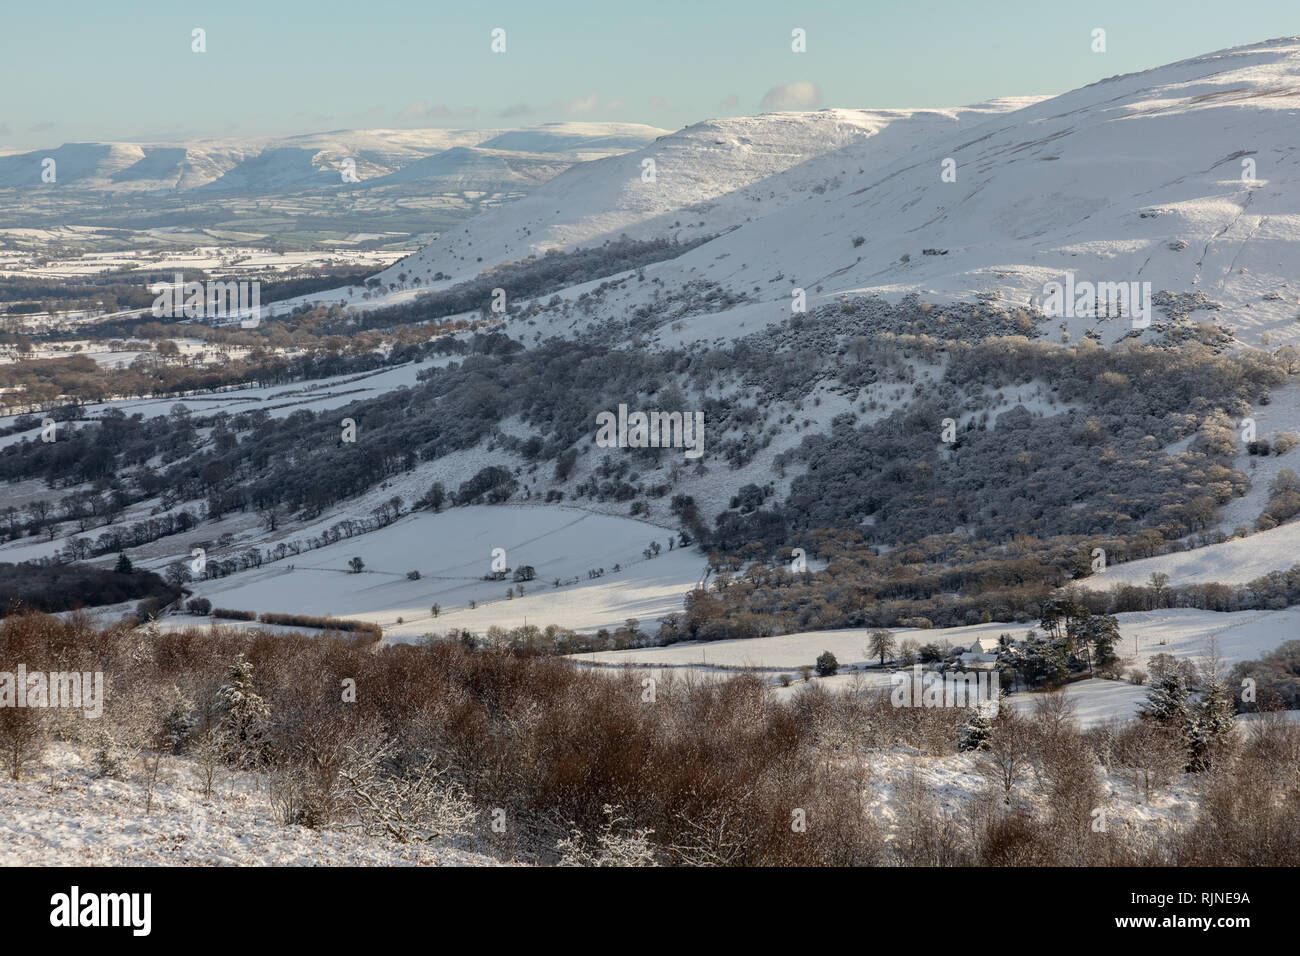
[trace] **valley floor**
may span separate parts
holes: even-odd
[[[588,665],[627,666],[645,669],[659,679],[668,675],[699,680],[722,679],[746,668],[756,670],[783,695],[797,693],[802,686],[801,668],[812,668],[819,654],[828,650],[836,657],[842,673],[812,681],[831,690],[886,689],[891,686],[889,672],[863,669],[871,662],[866,648],[870,628],[795,633],[771,637],[710,642],[686,642],[664,646],[571,655],[573,659]],[[1122,613],[1118,616],[1122,640],[1116,649],[1122,658],[1145,670],[1150,657],[1161,652],[1203,663],[1211,638],[1224,667],[1257,658],[1300,633],[1300,606],[1280,610],[1227,613],[1182,609]],[[1123,681],[1092,679],[1068,685],[1066,692],[1074,701],[1080,725],[1087,727],[1115,717],[1133,718],[1148,689]],[[977,641],[985,651],[994,649],[1001,633],[1020,640],[1035,624],[998,622],[953,628],[893,629],[896,639],[971,648]],[[1013,695],[1013,706],[1028,706],[1033,694]],[[779,686],[787,675],[791,685]]]
[[[408,515],[388,527],[229,576],[192,584],[195,594],[211,600],[214,607],[359,618],[382,625],[387,641],[408,641],[460,627],[482,635],[490,626],[557,625],[581,632],[621,626],[629,618],[637,618],[649,630],[664,614],[682,611],[685,596],[703,576],[705,561],[695,550],[667,548],[673,531],[630,518],[601,515],[556,505],[516,506],[463,506],[435,514],[421,512]],[[527,582],[483,580],[492,569],[494,549],[502,549],[507,568],[534,567],[536,578]],[[203,620],[184,616],[167,619],[170,626],[190,626]],[[662,552],[648,560],[642,552],[655,539]],[[349,561],[356,556],[364,561],[364,571],[350,574]],[[592,580],[587,571],[601,569],[605,572]]]

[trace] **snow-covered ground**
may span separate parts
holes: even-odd
[[[1136,717],[1141,707],[1148,697],[1148,687],[1125,681],[1094,678],[1066,685],[1064,694],[1074,707],[1074,716],[1080,726],[1085,728],[1116,719],[1126,720]],[[1032,713],[1039,695],[1028,693],[1011,695],[1010,704],[1023,713]]]
[[[1217,636],[1219,657],[1228,664],[1259,657],[1261,653],[1300,633],[1300,606],[1277,611],[1251,611],[1228,613],[1182,609],[1117,614],[1122,640],[1116,651],[1140,666],[1153,654],[1161,652],[1196,658],[1204,654],[1206,638]],[[577,654],[574,659],[600,663],[778,668],[796,670],[803,665],[811,666],[821,651],[830,650],[842,666],[870,663],[866,644],[871,628],[803,632],[762,638],[708,642],[685,642],[659,647]],[[970,648],[977,640],[986,651],[995,648],[1000,634],[1010,634],[1019,640],[1035,624],[997,622],[950,628],[891,628],[898,642],[908,640]]]
[[[578,662],[643,668],[656,678],[669,675],[700,680],[722,679],[746,668],[754,668],[785,696],[802,689],[801,668],[812,668],[818,656],[829,649],[843,671],[832,677],[812,679],[828,689],[839,691],[889,688],[891,676],[883,672],[855,673],[847,669],[873,664],[866,646],[870,629],[843,629],[740,640],[680,643],[666,646],[571,655]],[[1300,606],[1282,610],[1227,613],[1182,609],[1118,614],[1122,639],[1116,651],[1135,666],[1146,670],[1150,657],[1161,652],[1204,665],[1212,637],[1222,666],[1256,658],[1300,634]],[[1117,681],[1094,679],[1069,685],[1068,693],[1076,702],[1080,723],[1086,726],[1115,717],[1130,717],[1147,692],[1143,687]],[[1020,639],[1032,625],[998,622],[954,628],[893,629],[896,639],[968,648],[978,642],[984,650],[993,650],[1001,633]],[[1030,706],[1032,694],[1016,698],[1022,706]],[[789,687],[779,686],[783,674],[794,679]]]
[[[280,824],[268,796],[265,778],[256,783],[250,774],[219,769],[211,795],[204,795],[199,767],[188,757],[164,757],[151,797],[144,765],[137,763],[120,780],[96,776],[89,751],[71,743],[50,744],[39,766],[32,766],[20,782],[0,777],[0,866],[175,866],[179,865],[294,866],[507,866],[496,857],[447,840],[409,846],[352,831],[322,830]],[[904,746],[863,751],[852,757],[862,775],[864,809],[880,823],[887,843],[899,835],[905,781],[913,775],[930,789],[940,812],[960,812],[989,787],[973,753],[937,756]],[[1155,792],[1149,802],[1121,773],[1103,775],[1104,806],[1110,828],[1186,823],[1194,817],[1199,798],[1195,776],[1183,775]],[[1023,780],[1014,793],[1017,803],[1045,809],[1042,796]]]
[[[1190,550],[1141,559],[1111,566],[1105,572],[1088,577],[1088,587],[1111,588],[1124,584],[1146,584],[1152,572],[1168,575],[1168,583],[1173,586],[1201,583],[1243,584],[1276,570],[1285,571],[1300,561],[1300,522],[1293,521],[1273,529]]]
[[[427,633],[462,628],[482,634],[488,627],[555,624],[582,632],[620,626],[631,617],[650,629],[665,614],[682,610],[684,596],[702,577],[705,561],[693,550],[668,550],[669,530],[628,518],[591,514],[571,507],[541,506],[474,506],[411,514],[385,528],[231,576],[192,585],[196,595],[210,599],[215,607],[358,618],[382,624],[388,640],[414,640]],[[504,581],[483,581],[493,569],[494,550],[503,549],[507,568],[535,567],[536,579],[519,585],[510,574]],[[663,550],[648,561],[641,552],[656,540]],[[365,571],[351,574],[348,561],[360,556]],[[177,627],[194,622],[194,618],[168,618]],[[589,580],[586,572],[604,567],[604,576]],[[419,580],[408,580],[409,571],[420,571]],[[438,618],[430,612],[435,602],[441,606]],[[507,600],[507,588],[517,596]]]
[[[16,250],[0,250],[0,276],[20,276],[29,278],[68,279],[99,276],[106,271],[163,273],[187,270],[203,270],[230,276],[259,276],[267,280],[292,271],[345,266],[382,268],[401,256],[400,252],[377,250],[296,250],[278,251],[235,245],[198,245],[186,251],[125,250],[80,252],[63,256]],[[50,231],[25,238],[74,243],[78,241],[77,227],[67,227],[67,231]],[[0,230],[1,235],[15,230]]]
[[[987,789],[987,782],[978,769],[979,758],[975,754],[961,753],[940,757],[925,756],[910,748],[898,747],[888,751],[872,751],[863,760],[870,772],[874,793],[869,799],[869,810],[884,824],[887,839],[894,827],[903,822],[899,815],[900,784],[912,774],[933,791],[938,810],[951,814],[967,807],[974,796]],[[1110,830],[1146,830],[1163,825],[1185,824],[1194,818],[1198,802],[1196,775],[1182,774],[1168,787],[1153,793],[1150,801],[1119,773],[1103,774],[1102,782],[1107,824]],[[1040,811],[1045,809],[1045,801],[1024,783],[1020,783],[1015,792],[1017,801],[1034,805]]]
[[[496,858],[443,842],[408,846],[350,831],[318,830],[278,823],[264,776],[258,784],[250,774],[219,769],[211,796],[205,796],[198,765],[188,757],[163,757],[149,810],[148,774],[138,761],[120,780],[96,776],[89,751],[67,742],[49,745],[40,766],[32,766],[17,783],[6,772],[0,779],[0,866],[165,866],[188,865],[304,866],[501,865]]]
[[[207,415],[222,412],[234,414],[264,409],[274,418],[283,418],[298,410],[320,411],[340,407],[397,389],[415,387],[419,370],[448,360],[444,357],[421,364],[406,363],[365,372],[304,381],[288,385],[238,387],[192,395],[117,400],[83,405],[78,410],[83,417],[91,419],[101,417],[106,410],[115,409],[128,416],[139,414],[147,418],[166,416],[178,404],[184,405],[196,415]],[[38,440],[42,429],[38,426],[26,431],[0,436],[0,447],[27,439]],[[0,425],[9,424],[18,416],[0,417]]]

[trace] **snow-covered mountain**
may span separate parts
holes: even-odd
[[[747,294],[758,287],[771,319],[789,313],[791,287],[808,289],[808,308],[847,295],[880,294],[893,300],[913,291],[934,302],[968,301],[996,292],[1012,305],[1042,306],[1044,285],[1073,271],[1079,281],[1145,283],[1179,297],[1163,314],[1158,302],[1149,335],[1158,333],[1171,314],[1227,325],[1244,341],[1296,339],[1300,275],[1300,149],[1295,136],[1300,108],[1300,39],[1284,37],[1105,80],[1043,101],[1000,101],[965,110],[789,113],[700,123],[625,155],[575,167],[520,201],[484,213],[386,272],[464,279],[492,264],[617,237],[719,237],[650,271],[667,286],[702,277]],[[1086,334],[1108,343],[1132,333],[1130,322],[1085,317],[1064,319],[1072,340]],[[653,160],[653,181],[642,176]]]
[[[361,183],[372,186],[411,166],[452,151],[485,144],[493,156],[518,157],[518,167],[532,167],[536,177],[551,169],[551,175],[575,162],[612,155],[644,145],[666,131],[652,127],[622,123],[556,123],[528,129],[510,130],[493,129],[341,130],[276,138],[222,139],[175,143],[69,143],[58,147],[0,156],[0,188],[33,189],[50,186],[41,180],[44,159],[54,159],[58,187],[116,192],[161,193],[202,189],[212,192],[267,193],[341,185],[340,169],[349,158]],[[421,172],[419,168],[394,182],[411,182]],[[435,161],[433,179],[441,175]],[[534,154],[547,154],[543,163]]]
[[[469,278],[487,263],[517,260],[549,250],[595,244],[626,234],[636,239],[674,236],[684,240],[715,234],[766,215],[824,186],[837,175],[831,158],[849,146],[870,140],[873,162],[898,155],[944,131],[1021,106],[1026,101],[1004,100],[961,110],[825,110],[809,113],[772,113],[751,117],[708,120],[661,137],[637,151],[577,166],[526,198],[483,214],[402,263],[404,272],[430,277],[440,272],[455,279]],[[517,143],[517,133],[496,139]]]
[[[414,161],[387,175],[362,181],[357,188],[373,188],[415,183],[435,183],[447,190],[459,189],[470,190],[505,186],[513,183],[533,185],[543,183],[569,168],[574,162],[571,154],[551,152],[528,152],[469,146],[458,146]]]

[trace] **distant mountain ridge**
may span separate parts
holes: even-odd
[[[0,156],[0,189],[48,189],[52,186],[115,193],[170,193],[202,189],[209,192],[268,193],[346,185],[341,174],[345,160],[352,160],[360,185],[373,186],[421,161],[432,160],[449,151],[484,148],[485,155],[468,154],[489,168],[500,165],[503,159],[513,159],[512,174],[534,182],[574,163],[640,148],[668,131],[638,124],[616,123],[556,123],[521,129],[340,130],[273,138],[219,139],[174,143],[85,142]],[[461,179],[466,179],[466,154],[461,153],[428,167],[436,179],[446,165],[459,166]],[[55,183],[41,180],[46,159],[55,160]],[[410,173],[394,182],[408,182],[417,177]]]

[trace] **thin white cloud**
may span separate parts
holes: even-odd
[[[472,117],[478,111],[472,107],[453,109],[444,104],[439,104],[431,106],[424,100],[416,100],[398,113],[396,118],[400,121],[418,121],[422,120]]]
[[[521,102],[505,107],[497,115],[502,118],[510,118],[525,117],[543,113],[577,115],[606,114],[617,113],[626,110],[626,103],[621,100],[602,100],[598,91],[593,91],[584,96],[575,97],[565,100],[555,99],[547,107]]]
[[[813,110],[820,106],[822,93],[818,84],[812,81],[803,80],[775,86],[764,95],[760,104],[762,110]]]
[[[593,91],[585,97],[570,99],[565,108],[568,113],[586,114],[596,110],[600,103],[599,93]]]

